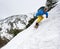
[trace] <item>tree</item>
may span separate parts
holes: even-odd
[[[56,5],[55,4],[59,1],[57,0],[47,0],[46,5],[46,7],[47,5],[49,9],[48,10],[48,11],[55,7]]]

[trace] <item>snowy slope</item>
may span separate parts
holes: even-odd
[[[8,44],[1,48],[2,49],[60,49],[60,29],[59,31],[60,27],[60,10],[59,12],[60,8],[60,2],[56,4],[59,4],[49,12],[49,18],[48,19],[44,19],[40,24],[39,28],[37,29],[34,28],[34,25],[36,21],[27,29],[23,31],[16,36],[14,36],[16,37],[12,39]],[[57,7],[58,7],[58,8],[57,9]]]

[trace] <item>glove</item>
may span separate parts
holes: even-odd
[[[36,15],[35,17],[34,15],[34,19],[37,19]]]
[[[45,17],[48,18],[48,16]]]

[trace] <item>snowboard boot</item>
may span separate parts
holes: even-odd
[[[36,23],[34,27],[37,28],[38,28],[39,24],[40,23]]]

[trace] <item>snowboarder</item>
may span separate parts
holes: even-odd
[[[48,7],[42,6],[44,7],[40,7],[37,11],[36,16],[33,17],[38,19],[37,20],[36,23],[34,27],[37,28],[38,28],[40,22],[44,19],[43,15],[45,14],[47,19],[48,18],[48,14],[47,10],[48,12]]]

